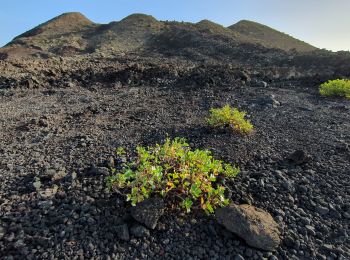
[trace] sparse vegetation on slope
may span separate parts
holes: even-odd
[[[136,158],[129,163],[124,164],[121,169],[115,169],[115,175],[108,179],[109,186],[126,192],[128,201],[135,205],[153,195],[159,195],[180,204],[187,212],[190,212],[191,208],[200,206],[207,213],[213,213],[215,208],[227,205],[230,201],[224,197],[225,187],[218,183],[219,178],[225,177],[230,178],[234,177],[239,173],[239,169],[223,162],[219,160],[214,159],[210,151],[206,150],[191,150],[188,143],[184,139],[176,138],[173,140],[167,139],[164,144],[158,144],[153,147],[137,147],[136,152]],[[118,149],[117,154],[124,157],[125,153],[123,149]]]
[[[246,113],[247,112],[241,111],[240,111],[236,108],[232,108],[228,105],[226,105],[222,108],[212,109],[210,111],[210,116],[208,120],[209,124],[215,127],[229,127],[233,130],[239,133],[246,134],[250,133],[252,132],[254,128],[250,121],[245,119]]]

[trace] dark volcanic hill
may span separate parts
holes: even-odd
[[[108,24],[95,24],[79,13],[65,13],[17,37],[3,49],[2,53],[22,55],[37,53],[44,55],[62,55],[69,56],[74,54],[101,53],[106,55],[133,52],[141,53],[148,49],[156,53],[163,53],[165,48],[168,54],[173,51],[178,54],[191,51],[210,55],[212,51],[230,55],[237,53],[237,46],[244,44],[267,47],[287,51],[291,49],[301,52],[316,50],[316,48],[270,28],[253,22],[243,21],[227,28],[209,21],[204,20],[196,24],[188,23],[158,21],[151,16],[140,14],[133,14],[118,22],[112,22]]]

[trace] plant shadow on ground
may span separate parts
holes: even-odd
[[[192,148],[197,149],[197,148],[210,150],[213,152],[213,156],[219,159],[226,160],[231,163],[242,164],[246,164],[251,158],[252,160],[253,153],[257,148],[252,146],[256,140],[256,136],[252,135],[244,135],[234,132],[227,128],[215,128],[208,126],[196,125],[194,126],[190,126],[167,128],[160,128],[154,131],[145,133],[143,134],[142,145],[153,145],[157,143],[162,143],[167,136],[172,139],[176,137],[186,138]]]

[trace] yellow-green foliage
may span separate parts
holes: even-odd
[[[213,126],[216,127],[228,126],[234,130],[240,133],[247,134],[252,132],[254,128],[250,121],[245,119],[246,113],[247,112],[241,111],[240,111],[236,108],[232,108],[228,105],[226,105],[222,108],[214,109],[214,108],[210,110],[210,116],[208,120],[208,123]]]
[[[338,80],[331,80],[320,85],[320,93],[321,95],[330,96],[337,96],[344,97],[348,99],[350,99],[350,80],[336,79]]]
[[[185,139],[175,138],[174,140],[166,139],[165,143],[160,145],[158,144],[153,147],[137,147],[136,152],[136,157],[130,163],[126,163],[118,170],[114,170],[114,175],[108,178],[108,187],[116,189],[127,195],[127,199],[134,205],[148,198],[152,195],[157,194],[177,203],[178,203],[188,212],[194,207],[200,207],[207,213],[213,213],[215,208],[227,205],[230,201],[224,197],[225,187],[217,183],[218,178],[233,178],[239,173],[239,169],[214,158],[209,150],[191,150]],[[123,150],[119,149],[118,154]]]

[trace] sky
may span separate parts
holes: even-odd
[[[0,15],[0,47],[11,41],[16,36],[56,16],[66,12],[80,12],[93,21],[99,23],[108,23],[112,21],[117,21],[133,13],[143,13],[151,15],[160,20],[172,20],[192,22],[197,22],[203,19],[207,19],[225,26],[229,26],[243,19],[255,21],[264,24],[309,43],[317,47],[335,51],[342,50],[350,50],[350,0],[29,0],[1,0]]]

